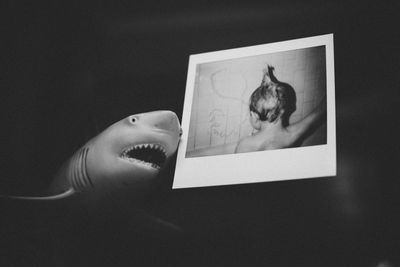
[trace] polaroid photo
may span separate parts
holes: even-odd
[[[251,183],[330,176],[336,176],[335,88],[334,81],[334,59],[333,34],[323,35],[255,46],[198,54],[190,56],[182,122],[183,133],[178,152],[173,189]]]

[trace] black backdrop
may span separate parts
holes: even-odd
[[[334,32],[337,118],[338,177],[171,191],[174,164],[170,165],[156,189],[138,202],[139,210],[115,210],[94,218],[87,214],[75,213],[54,204],[25,202],[1,199],[0,261],[10,265],[65,266],[78,265],[187,266],[375,266],[381,261],[398,262],[399,235],[398,156],[398,121],[399,59],[396,21],[399,5],[392,3],[357,3],[270,1],[207,1],[163,3],[148,1],[139,4],[132,1],[104,4],[93,2],[77,3],[55,1],[50,3],[7,3],[2,11],[1,90],[1,192],[11,194],[32,194],[43,189],[64,160],[91,135],[129,114],[161,109],[174,110],[181,119],[189,55],[198,53],[280,41]],[[160,218],[181,228],[179,234],[167,226],[158,228],[141,217],[140,212]]]

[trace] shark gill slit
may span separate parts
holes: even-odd
[[[82,191],[88,188],[89,187],[94,187],[94,186],[91,179],[88,174],[87,169],[87,160],[88,150],[90,150],[87,147],[80,149],[78,153],[74,157],[72,161],[72,169],[69,176],[72,187],[77,191]]]
[[[84,175],[88,181],[91,186],[91,187],[95,187],[94,186],[90,177],[87,171],[87,157],[89,149],[90,148],[85,148],[83,164],[84,164],[83,167],[84,165],[83,169]]]

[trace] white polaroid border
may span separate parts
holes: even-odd
[[[182,122],[183,133],[177,155],[177,162],[172,189],[239,184],[308,178],[332,176],[336,176],[336,148],[335,103],[334,60],[333,34],[317,36],[254,46],[193,55],[190,55]],[[304,48],[314,47],[323,45],[326,47],[327,115],[327,144],[312,146],[246,153],[186,158],[186,154],[194,88],[196,72],[196,65],[204,63],[226,60]]]

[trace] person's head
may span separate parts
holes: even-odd
[[[274,68],[272,66],[268,66],[268,68],[264,70],[264,76],[261,85],[251,94],[249,106],[250,112],[250,121],[253,127],[258,130],[261,128],[261,124],[264,122],[274,123],[280,120],[284,126],[288,126],[289,117],[296,109],[296,94],[292,86],[286,83],[281,82],[277,80],[273,73]]]

